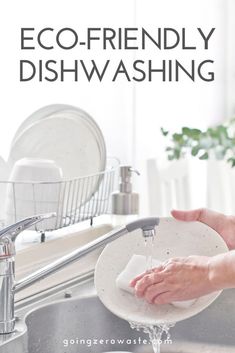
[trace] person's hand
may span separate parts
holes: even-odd
[[[198,210],[184,211],[174,210],[171,212],[173,217],[178,220],[187,221],[199,221],[206,224],[212,228],[219,233],[226,243],[230,250],[235,249],[235,216],[227,216],[217,212],[211,210],[205,209],[196,209]]]
[[[198,256],[188,256],[190,257],[175,258],[171,259],[149,272],[142,274],[131,281],[130,286],[135,288],[135,293],[137,297],[142,298],[153,304],[163,304],[170,303],[173,301],[180,301],[194,299],[212,292],[216,290],[210,278],[210,257]]]
[[[171,303],[173,301],[180,301],[193,299],[224,288],[235,288],[235,251],[211,257],[197,256],[193,256],[171,259],[164,263],[160,266],[147,273],[143,273],[131,281],[130,286],[134,287],[137,297],[143,298],[150,303],[161,304]],[[199,209],[190,211],[172,211],[173,217],[179,220],[186,221],[199,221],[206,224],[219,233],[226,243],[230,250],[235,249],[235,217],[231,216],[227,216],[207,209]]]

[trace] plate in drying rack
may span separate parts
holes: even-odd
[[[105,170],[106,162],[106,153],[105,142],[101,131],[96,123],[87,113],[80,109],[72,106],[56,104],[45,107],[37,111],[24,121],[17,131],[12,143],[9,156],[9,164],[13,166],[16,161],[22,158],[38,158],[54,160],[58,166],[62,168],[64,181],[80,177],[97,174]],[[99,186],[102,179],[102,175],[93,182],[89,191],[87,191],[87,201],[95,193]]]
[[[142,231],[135,231],[123,236],[106,246],[99,258],[96,266],[95,275],[95,284],[98,295],[105,306],[112,312],[118,316],[128,321],[144,324],[151,325],[162,323],[173,323],[190,317],[197,314],[208,306],[216,299],[220,292],[216,292],[199,298],[189,308],[182,308],[176,307],[170,304],[164,305],[152,305],[116,287],[116,279],[126,266],[133,254],[146,255],[146,249],[142,233]],[[156,229],[156,237],[152,250],[153,254],[153,258],[163,261],[176,257],[195,255],[212,256],[228,251],[227,247],[225,243],[218,233],[205,224],[198,222],[181,222],[171,218],[161,218],[159,226]]]

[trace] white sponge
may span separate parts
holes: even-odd
[[[131,280],[138,276],[140,274],[145,272],[146,270],[146,257],[141,255],[133,255],[123,271],[119,274],[116,280],[116,283],[117,287],[121,289],[130,293],[134,294],[134,288],[130,287],[130,284]],[[191,300],[183,301],[175,301],[171,303],[176,307],[183,308],[188,308],[197,300],[195,299]],[[162,264],[162,262],[158,260],[154,259],[152,259],[152,266],[153,268],[158,266]]]

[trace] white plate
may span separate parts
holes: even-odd
[[[11,143],[11,146],[13,146],[15,142],[19,135],[21,135],[23,131],[36,122],[37,122],[57,113],[61,113],[63,112],[65,118],[67,114],[72,112],[74,114],[75,118],[77,117],[81,118],[82,117],[89,120],[91,124],[93,124],[98,136],[101,144],[104,151],[105,153],[105,144],[102,133],[98,126],[92,117],[88,115],[85,111],[77,107],[65,104],[52,104],[43,107],[37,110],[21,123],[16,132]]]
[[[32,158],[42,158],[54,160],[62,169],[65,180],[98,173],[105,170],[106,160],[106,152],[104,139],[100,129],[93,119],[86,113],[78,108],[64,105],[52,105],[41,109],[30,116],[19,128],[13,140],[9,156],[9,162],[12,166],[18,160],[25,157]]]
[[[123,270],[133,254],[147,255],[143,237],[141,231],[134,231],[114,241],[107,246],[105,248],[100,256],[95,269],[95,284],[98,295],[105,306],[112,312],[118,316],[128,321],[151,325],[162,323],[173,323],[190,317],[198,313],[204,309],[216,299],[220,292],[213,293],[199,298],[190,308],[177,308],[170,304],[164,305],[151,305],[142,300],[135,297],[129,293],[123,291],[116,287],[116,278]],[[157,233],[153,248],[153,257],[161,261],[174,257],[196,255],[213,256],[220,253],[228,251],[227,247],[222,238],[212,229],[204,224],[197,222],[189,222],[189,223],[177,221],[171,218],[161,218],[160,223],[156,230]]]

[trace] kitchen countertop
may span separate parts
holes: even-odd
[[[21,279],[44,266],[58,259],[79,247],[85,244],[110,231],[113,227],[109,224],[103,224],[80,231],[73,231],[69,233],[66,231],[64,236],[63,236],[49,240],[44,243],[39,243],[18,251],[16,257],[16,281]],[[16,294],[16,302],[27,297],[43,291],[70,280],[83,273],[88,272],[94,269],[97,260],[103,248],[94,251],[78,261],[68,266],[54,274],[44,279],[21,291]]]

